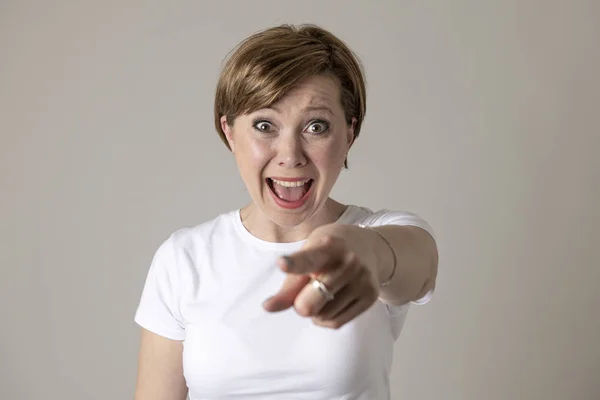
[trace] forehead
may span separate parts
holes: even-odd
[[[319,75],[308,78],[301,82],[277,102],[270,107],[277,111],[317,108],[328,108],[335,113],[341,111],[340,84],[332,77]]]

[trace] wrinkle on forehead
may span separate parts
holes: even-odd
[[[333,114],[336,110],[341,112],[340,93],[339,85],[335,81],[328,77],[314,77],[303,83],[289,92],[280,100],[276,103],[268,107],[281,114],[284,110],[305,111],[303,110],[324,109]]]

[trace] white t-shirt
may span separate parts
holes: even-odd
[[[194,227],[178,230],[162,243],[152,261],[135,318],[139,325],[155,333],[171,339],[184,341],[183,361],[184,373],[191,400],[212,399],[319,399],[358,400],[389,399],[389,377],[392,361],[394,343],[400,334],[409,305],[391,307],[379,301],[361,315],[337,330],[315,326],[310,319],[299,316],[293,308],[277,313],[265,312],[262,302],[279,290],[286,275],[275,265],[278,257],[299,250],[304,242],[284,243],[266,242],[250,234],[242,223],[238,209]],[[344,224],[363,224],[369,226],[392,224],[420,226],[434,236],[431,228],[424,220],[411,213],[382,210],[375,213],[365,207],[349,206],[337,222]],[[432,296],[429,292],[418,304],[424,304]]]

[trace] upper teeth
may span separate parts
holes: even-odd
[[[310,179],[308,179],[301,181],[281,181],[274,179],[272,179],[273,182],[279,185],[286,187],[298,187],[303,185],[307,183]]]

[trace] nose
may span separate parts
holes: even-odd
[[[301,136],[291,132],[286,135],[282,135],[278,138],[277,153],[277,165],[288,168],[297,168],[306,165],[307,159]]]

